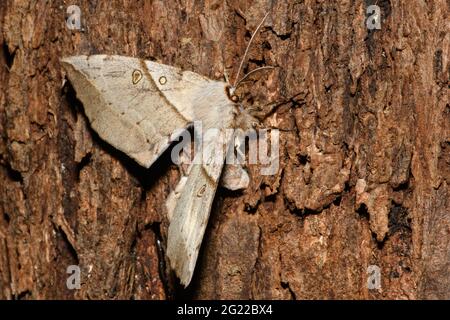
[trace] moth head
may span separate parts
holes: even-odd
[[[240,100],[239,96],[235,94],[236,88],[230,85],[227,85],[225,89],[228,99],[231,101],[235,104],[239,104]]]

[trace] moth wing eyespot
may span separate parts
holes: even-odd
[[[132,74],[132,82],[135,86],[143,77],[143,75],[141,71],[137,69],[135,69]]]
[[[158,82],[162,85],[165,85],[167,82],[167,78],[165,76],[161,76],[158,81],[160,81]]]
[[[205,184],[198,190],[197,195],[198,197],[202,197],[206,189],[206,184]]]

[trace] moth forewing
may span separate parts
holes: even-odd
[[[144,166],[149,167],[171,143],[170,136],[174,130],[186,128],[193,120],[188,108],[183,108],[170,102],[164,93],[159,89],[160,79],[154,79],[149,71],[147,64],[156,64],[133,58],[118,56],[96,55],[92,56],[77,56],[65,58],[61,60],[63,66],[80,100],[84,104],[84,109],[93,129],[98,133],[100,137]],[[167,69],[166,77],[167,85],[170,81],[175,83],[179,73],[176,68],[166,66],[159,69]],[[191,99],[187,95],[186,100]]]
[[[190,169],[186,180],[180,181],[181,188],[181,192],[177,198],[175,208],[169,208],[171,219],[169,226],[168,235],[167,254],[172,268],[176,273],[183,285],[187,286],[191,281],[194,271],[198,255],[209,217],[210,212],[221,173],[224,163],[226,154],[228,151],[232,138],[224,129],[216,130],[208,130],[206,135],[205,133],[203,154],[197,154],[194,159],[194,163]],[[168,206],[173,206],[173,202],[169,201]],[[200,159],[206,157],[206,161]]]

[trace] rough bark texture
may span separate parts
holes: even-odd
[[[70,3],[61,1],[4,0],[0,4],[0,244],[0,299],[84,298],[113,299],[218,298],[311,299],[319,298],[384,299],[450,298],[450,207],[449,2],[444,0],[414,1],[399,0],[297,1],[271,0],[77,1],[82,13],[82,31],[69,31],[65,25],[66,9]],[[264,64],[278,67],[274,71],[256,76],[239,91],[248,106],[279,100],[288,100],[266,119],[265,126],[281,129],[280,170],[276,176],[260,177],[256,166],[249,169],[253,179],[249,188],[236,194],[219,188],[193,281],[187,291],[177,288],[174,278],[167,272],[164,253],[167,224],[163,202],[178,181],[179,173],[167,154],[148,171],[101,141],[91,129],[60,67],[59,58],[67,55],[105,53],[132,56],[159,61],[217,79],[223,79],[224,69],[234,77],[252,31],[267,11],[270,15],[250,51],[247,71]],[[371,31],[365,25],[367,6],[376,2],[381,7],[382,29]],[[80,265],[82,286],[79,291],[66,288],[67,265]],[[367,284],[369,264],[381,268],[381,289],[369,290]]]

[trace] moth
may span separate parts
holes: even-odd
[[[155,161],[180,135],[178,128],[186,129],[196,121],[200,121],[204,129],[211,129],[203,144],[203,152],[195,155],[194,160],[180,180],[176,188],[169,196],[166,204],[169,217],[169,224],[166,253],[172,268],[185,287],[190,283],[216,191],[222,172],[226,155],[233,143],[234,136],[227,133],[228,128],[238,128],[245,130],[255,127],[258,121],[249,111],[241,105],[235,91],[241,82],[253,72],[270,67],[262,67],[254,70],[232,85],[226,81],[214,81],[191,71],[183,71],[175,67],[131,57],[100,55],[85,56],[81,55],[62,58],[61,63],[67,76],[75,90],[77,97],[83,104],[86,115],[92,127],[101,138],[136,161],[140,165],[149,168]],[[245,170],[238,165],[226,166],[222,179],[229,189],[245,188],[248,184],[249,178]],[[251,42],[267,16],[266,15],[253,34],[240,65],[238,75],[241,70]]]

